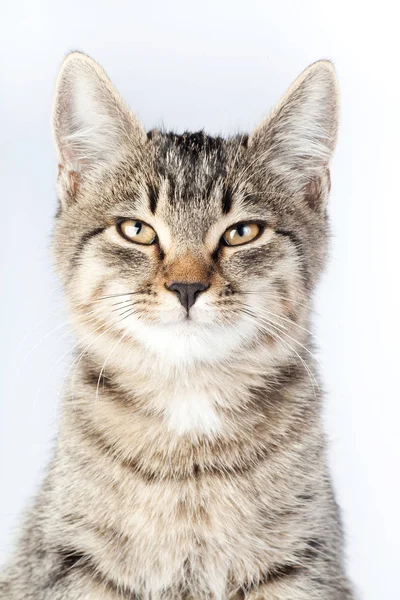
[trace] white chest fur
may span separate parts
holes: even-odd
[[[175,392],[172,396],[168,398],[165,412],[169,429],[178,435],[191,434],[214,436],[220,432],[221,428],[221,422],[215,406],[215,399],[204,391],[198,392],[194,391],[183,391]]]

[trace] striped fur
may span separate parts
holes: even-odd
[[[71,319],[80,347],[72,366],[62,406],[57,443],[46,478],[26,515],[17,547],[0,579],[0,600],[352,600],[353,594],[344,571],[342,531],[328,471],[321,413],[322,399],[309,329],[312,296],[326,259],[328,236],[326,202],[329,191],[329,162],[335,143],[338,118],[336,80],[331,63],[318,62],[303,73],[276,108],[252,134],[221,139],[199,132],[180,135],[154,130],[146,134],[98,65],[85,55],[74,53],[65,60],[57,85],[54,114],[54,129],[60,166],[58,186],[60,205],[56,220],[54,242],[56,268],[64,286]],[[115,223],[118,218],[140,219],[155,229],[158,242],[150,246],[134,245],[119,235]],[[261,234],[246,246],[228,247],[220,242],[225,229],[245,220],[260,223]],[[168,287],[173,282],[202,283],[205,288],[188,314]]]

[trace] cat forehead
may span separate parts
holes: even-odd
[[[226,151],[231,141],[218,136],[212,136],[207,134],[203,131],[191,132],[187,131],[181,134],[173,132],[161,132],[157,130],[153,130],[148,133],[148,138],[154,145],[157,150],[159,158],[164,158],[166,161],[177,156],[186,162],[195,164],[201,158],[207,157],[212,162],[223,161],[226,157]]]
[[[177,183],[195,183],[199,185],[208,183],[210,178],[223,177],[235,168],[233,157],[239,159],[240,150],[245,148],[244,138],[248,136],[238,136],[226,139],[219,136],[210,136],[202,131],[194,132],[186,132],[182,134],[170,133],[152,132],[148,134],[154,150],[156,165],[161,174],[174,178]]]
[[[116,174],[114,181],[110,180],[110,192],[115,200],[127,214],[133,211],[138,218],[148,212],[164,219],[174,228],[181,228],[183,222],[193,220],[208,227],[216,220],[232,212],[233,207],[240,208],[243,193],[236,184],[245,165],[240,154],[246,151],[245,136],[238,136],[226,139],[208,135],[203,132],[186,132],[182,134],[164,133],[154,130],[148,133],[149,142],[146,154],[138,158],[135,168],[127,168],[125,163],[121,165]],[[252,204],[251,197],[246,197],[246,205]],[[255,198],[253,205],[258,204]]]

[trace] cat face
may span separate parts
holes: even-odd
[[[173,363],[223,360],[240,349],[259,344],[281,353],[306,321],[308,301],[324,261],[327,235],[325,203],[329,186],[328,163],[335,141],[337,114],[334,71],[329,63],[317,63],[301,76],[275,110],[250,136],[237,136],[227,139],[209,137],[202,132],[179,135],[154,131],[147,134],[119,97],[102,70],[89,57],[74,53],[65,60],[58,82],[54,113],[54,128],[60,161],[59,186],[60,207],[55,230],[55,259],[79,335],[96,348],[110,348],[110,342],[148,351]]]

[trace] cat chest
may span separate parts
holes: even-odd
[[[186,435],[195,435],[214,436],[219,434],[222,429],[222,424],[221,419],[217,411],[215,400],[209,393],[193,389],[180,391],[176,390],[164,401],[164,416],[169,431],[179,436]]]
[[[257,571],[257,566],[265,562],[266,545],[260,536],[260,526],[255,507],[243,482],[229,480],[221,481],[206,477],[181,483],[172,481],[152,485],[138,481],[130,505],[119,502],[118,510],[113,512],[112,523],[108,523],[106,535],[99,538],[96,544],[97,560],[104,572],[113,574],[127,589],[138,590],[145,585],[150,598],[157,598],[165,589],[178,590],[184,581],[195,582],[197,598],[207,597],[207,590],[212,590],[213,598],[224,597],[227,581],[233,578],[238,581],[246,581],[249,576],[249,565]]]

